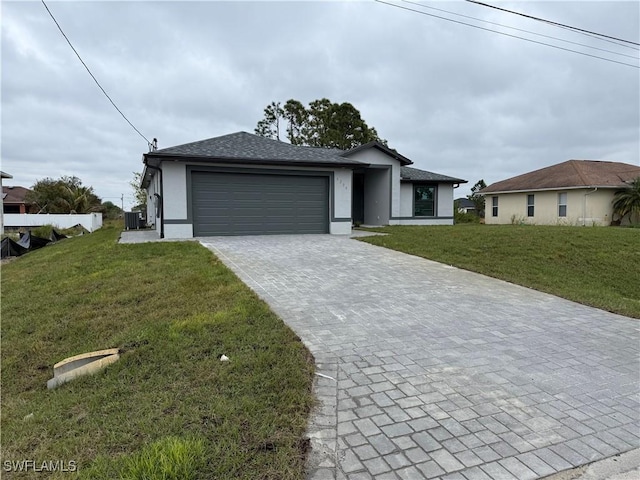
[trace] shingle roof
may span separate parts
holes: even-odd
[[[259,163],[311,165],[325,164],[333,166],[361,166],[369,164],[348,158],[351,154],[366,148],[377,148],[397,159],[403,164],[412,161],[376,141],[346,151],[334,149],[291,145],[287,143],[244,132],[238,132],[222,136],[171,147],[150,152],[144,155],[145,159],[159,161],[166,157],[193,160],[235,163]],[[413,168],[401,166],[401,180],[430,181],[448,183],[466,183],[466,180],[459,179]],[[145,175],[141,182],[143,186],[147,183],[151,173],[145,170]]]
[[[24,187],[20,186],[3,186],[2,189],[3,197],[5,204],[10,204],[14,203],[17,204],[21,204],[25,203],[25,196],[30,190]]]
[[[235,133],[158,150],[145,154],[149,157],[178,156],[214,159],[237,160],[248,161],[246,160],[276,161],[284,163],[309,163],[348,164],[359,165],[361,162],[342,157],[343,151],[338,149],[298,146],[245,132]]]
[[[627,183],[640,175],[640,166],[617,162],[585,160],[570,160],[494,183],[483,189],[481,193],[493,193],[515,191],[525,191],[567,188],[593,187],[616,188],[622,187]]]
[[[461,208],[474,208],[475,210],[475,205],[472,201],[467,198],[463,197],[461,197],[454,200],[454,203],[458,202],[458,206]]]
[[[447,176],[410,167],[402,166],[401,169],[401,180],[416,181],[433,181],[445,183],[467,183],[467,181],[462,179]]]

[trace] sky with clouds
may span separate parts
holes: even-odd
[[[124,114],[149,139],[156,137],[161,148],[240,131],[252,132],[268,103],[293,98],[305,103],[321,98],[352,103],[387,142],[419,168],[468,180],[455,194],[463,197],[480,177],[489,183],[570,159],[595,159],[640,164],[640,75],[638,46],[605,41],[460,0],[415,3],[387,0],[396,5],[630,64],[622,65],[478,29],[373,1],[343,2],[79,2],[52,1],[46,3],[87,65]],[[1,170],[14,176],[3,184],[28,186],[45,177],[77,176],[103,199],[119,204],[123,194],[127,210],[132,205],[132,173],[142,171],[142,154],[148,151],[147,142],[132,129],[105,98],[64,39],[40,1],[2,1]],[[602,1],[487,2],[495,5],[640,44],[640,3]],[[434,8],[504,25],[498,26],[443,12]]]

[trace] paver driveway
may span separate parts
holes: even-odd
[[[534,479],[640,447],[639,380],[639,322],[466,271],[342,237],[319,235],[209,238],[201,239],[294,329],[315,356],[319,372],[331,378],[319,377],[315,388],[321,403],[310,430],[314,450],[310,460],[309,478],[383,478]]]

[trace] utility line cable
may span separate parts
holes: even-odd
[[[640,43],[634,42],[603,34],[560,23],[529,15],[484,3],[477,0],[466,0],[467,2],[495,9],[520,16],[553,25],[571,29],[576,31],[598,36],[638,46],[640,46]]]
[[[585,36],[598,40],[606,42],[622,47],[630,49],[637,51],[640,51],[640,47],[629,45],[615,41],[585,32],[580,32],[572,29],[568,27],[558,26],[558,27],[569,31],[573,33],[580,33]]]
[[[485,20],[470,16],[438,8],[407,0],[402,0],[403,2],[424,8],[438,11],[462,17],[509,29],[534,35],[567,43],[604,52],[625,57],[637,59],[638,55],[630,55],[613,51],[568,40],[535,32]]]
[[[640,66],[611,59],[562,47],[555,45],[530,39],[507,33],[494,30],[464,22],[432,14],[419,10],[391,3],[381,0],[374,0],[375,2],[398,8],[420,14],[445,20],[451,22],[472,27],[478,29],[506,36],[523,40],[528,42],[546,46],[557,49],[610,62],[631,67],[633,68],[640,69]]]
[[[76,50],[49,9],[44,0],[40,0],[52,19],[67,42],[80,61],[94,81],[113,106],[118,112],[133,129],[146,141],[150,148],[152,144],[131,122],[118,107],[98,81],[84,61]]]

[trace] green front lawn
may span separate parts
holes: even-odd
[[[640,319],[640,229],[604,227],[517,226],[470,225],[420,227],[416,226],[388,227],[373,229],[389,235],[361,238],[366,242],[434,260],[560,296],[577,302]]]
[[[3,478],[12,478],[4,463],[23,460],[76,462],[81,478],[302,479],[306,444],[302,441],[312,401],[313,358],[296,336],[277,316],[208,250],[194,242],[117,245],[120,228],[112,226],[82,237],[72,238],[34,252],[2,266],[2,335],[1,344],[2,382],[1,417]],[[45,388],[54,364],[71,355],[114,347],[122,349],[121,360],[95,375],[78,379],[50,391]],[[31,471],[26,478],[39,478],[43,475]],[[217,358],[224,353],[231,360],[223,363]]]

